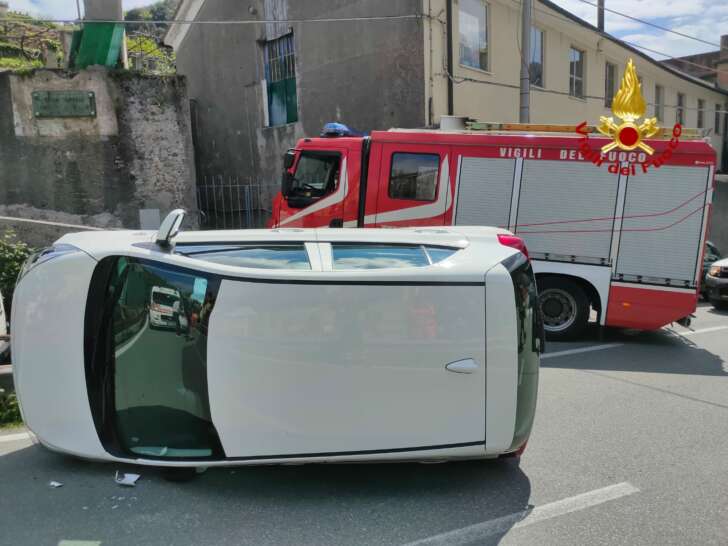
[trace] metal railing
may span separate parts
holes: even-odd
[[[259,228],[264,227],[271,213],[272,200],[279,188],[279,184],[269,184],[241,182],[241,177],[217,175],[213,176],[203,176],[197,187],[197,201],[200,214],[200,229],[228,229]]]

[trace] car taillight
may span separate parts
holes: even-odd
[[[514,248],[524,254],[527,259],[530,259],[527,248],[523,239],[514,235],[502,234],[497,235],[498,240],[502,245]]]

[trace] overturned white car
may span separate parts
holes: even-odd
[[[461,227],[410,229],[299,229],[179,232],[173,219],[157,233],[145,231],[86,232],[67,235],[28,262],[15,292],[12,321],[15,382],[25,422],[44,445],[54,450],[92,459],[180,467],[272,463],[455,459],[519,455],[528,439],[534,416],[542,335],[533,273],[520,239],[501,229]]]

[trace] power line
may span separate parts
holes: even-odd
[[[404,14],[400,15],[366,16],[356,17],[332,18],[300,19],[272,20],[260,20],[256,19],[242,20],[197,20],[183,19],[161,20],[144,20],[136,21],[109,19],[99,20],[59,19],[33,18],[33,22],[44,23],[49,23],[73,25],[88,23],[131,24],[197,24],[220,25],[245,25],[278,24],[322,23],[343,22],[372,21],[382,21],[416,19],[420,19],[424,16],[421,14]]]
[[[691,65],[718,74],[728,74],[728,71],[713,68],[680,58],[676,58],[669,54],[652,49],[637,43],[624,40],[619,40],[636,47],[648,51],[655,54],[667,57],[670,59],[673,59],[685,64]]]
[[[630,45],[671,59],[675,58],[672,55],[654,50],[641,45],[635,42],[626,41],[614,36],[608,35],[615,41]],[[574,24],[573,20],[558,14],[556,14],[534,6],[534,9],[540,13],[544,14],[564,22]],[[676,58],[680,61],[716,73],[728,73],[728,71],[720,70],[704,65],[690,61],[686,61],[680,58]],[[515,4],[520,5],[519,0],[510,0]],[[656,63],[661,61],[655,59]]]
[[[728,47],[724,48],[719,44],[707,41],[700,38],[677,31],[636,17],[634,17],[612,9],[604,7],[603,9],[606,11],[623,17],[660,30],[681,36],[682,37],[690,39],[715,47],[728,50]],[[587,0],[578,0],[578,1],[591,6],[599,8],[598,5]]]

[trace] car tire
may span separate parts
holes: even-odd
[[[711,299],[710,302],[713,307],[718,310],[725,311],[723,310],[728,310],[728,302],[720,301],[722,300]]]
[[[165,480],[171,482],[188,482],[196,478],[197,472],[195,467],[167,467],[162,470],[162,475]]]
[[[537,279],[539,294],[539,302],[544,323],[544,327],[547,339],[554,341],[562,341],[575,339],[582,335],[588,324],[590,303],[587,295],[579,284],[568,279],[549,276]]]

